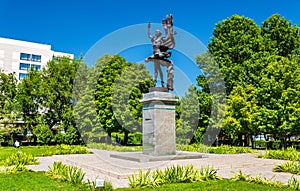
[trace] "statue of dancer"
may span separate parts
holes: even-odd
[[[177,33],[173,31],[173,17],[171,14],[166,16],[166,19],[163,19],[162,22],[166,35],[165,37],[161,37],[162,33],[159,29],[155,31],[155,36],[151,36],[150,30],[151,26],[149,22],[148,27],[148,37],[150,38],[153,45],[153,55],[145,59],[145,63],[150,61],[154,62],[154,84],[156,87],[158,73],[159,73],[162,87],[164,87],[164,85],[163,74],[160,66],[166,66],[167,68],[167,86],[168,90],[173,90],[174,88],[173,84],[174,72],[174,66],[172,61],[167,59],[171,56],[171,52],[167,51],[173,49],[175,45],[175,41],[174,36]]]

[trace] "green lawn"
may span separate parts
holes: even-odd
[[[21,172],[23,173],[9,174],[10,175],[4,174],[0,174],[0,186],[1,190],[14,191],[56,191],[61,190],[65,191],[69,191],[88,190],[84,187],[79,185],[72,185],[71,183],[63,182],[58,181],[49,177],[44,174],[44,172]]]
[[[164,185],[155,189],[156,190],[163,191],[171,190],[175,191],[179,190],[192,191],[198,190],[201,191],[270,191],[293,190],[295,189],[283,188],[276,188],[264,185],[255,184],[243,182],[241,181],[235,182],[228,180],[219,180],[217,181],[211,181],[196,183],[183,183]],[[150,188],[146,189],[134,189],[125,188],[121,189],[117,189],[117,191],[124,191],[135,190],[150,191],[155,190]]]
[[[11,174],[0,174],[0,186],[1,190],[6,190],[13,191],[11,190],[26,191],[39,191],[43,190],[50,191],[54,190],[71,191],[81,191],[90,190],[85,186],[81,185],[73,185],[67,182],[62,182],[58,180],[46,176],[44,172],[21,172],[23,173]],[[180,190],[191,191],[195,190],[208,191],[262,191],[271,191],[292,190],[294,189],[282,188],[276,188],[268,186],[255,184],[251,183],[241,182],[235,182],[228,180],[219,180],[217,181],[211,181],[196,183],[184,183],[164,185],[160,187],[153,189],[132,189],[128,188],[116,189],[118,191],[123,191],[138,190],[147,191],[158,190],[162,191],[173,190]]]
[[[0,165],[2,165],[4,160],[11,155],[18,152],[22,152],[33,155],[34,156],[49,156],[53,155],[72,154],[80,154],[89,153],[89,152],[85,147],[79,146],[61,145],[57,145],[59,146],[24,146],[19,148],[9,147],[0,147]]]

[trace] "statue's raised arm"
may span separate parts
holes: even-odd
[[[151,30],[150,32],[151,26],[150,21],[148,24],[148,36],[151,40],[153,37],[151,34]]]
[[[162,33],[159,29],[155,31],[155,36],[151,36],[151,25],[152,24],[148,23],[148,36],[151,40],[153,47],[153,55],[152,55],[145,59],[145,63],[150,61],[154,62],[154,84],[156,87],[157,77],[159,73],[161,81],[162,87],[163,89],[164,87],[163,74],[161,69],[161,65],[167,67],[167,88],[168,90],[172,90],[174,89],[173,84],[174,73],[174,69],[172,60],[167,59],[172,56],[171,55],[172,51],[168,51],[175,47],[175,40],[174,35],[177,33],[173,31],[173,17],[171,14],[166,16],[166,18],[162,20],[162,24],[164,28],[165,32],[165,36],[163,37],[162,38]]]

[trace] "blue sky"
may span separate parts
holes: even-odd
[[[1,0],[0,5],[0,37],[4,37],[36,42],[40,43],[51,44],[53,50],[72,53],[77,57],[86,54],[94,44],[116,30],[133,25],[147,23],[147,22],[160,23],[162,18],[167,14],[172,13],[174,16],[174,25],[179,28],[193,35],[206,46],[209,41],[216,23],[235,14],[242,15],[253,19],[259,25],[272,14],[279,13],[294,24],[300,25],[300,16],[299,12],[300,0],[291,0],[287,1],[279,0],[216,0],[212,1],[194,0],[116,0],[109,0],[105,1],[99,0],[46,0],[42,1],[32,0]],[[128,55],[129,61],[139,61],[146,55],[145,50],[149,49],[149,55],[152,51],[150,46],[145,49],[137,48],[135,52],[141,51],[141,56],[134,60],[132,56],[132,51],[128,50],[123,51],[122,56]],[[180,70],[186,70],[185,74],[191,77],[191,81],[194,81],[194,77],[197,73],[191,64],[186,64],[192,67],[181,67]],[[184,62],[190,59],[183,55],[176,57],[175,53],[175,64]],[[145,39],[147,39],[147,30],[145,27]]]

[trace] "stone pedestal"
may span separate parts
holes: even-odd
[[[173,94],[167,92],[159,91],[153,91],[143,95],[142,103],[143,105],[143,154],[155,156],[172,155],[176,155],[176,144],[175,121],[175,105],[177,100]]]

